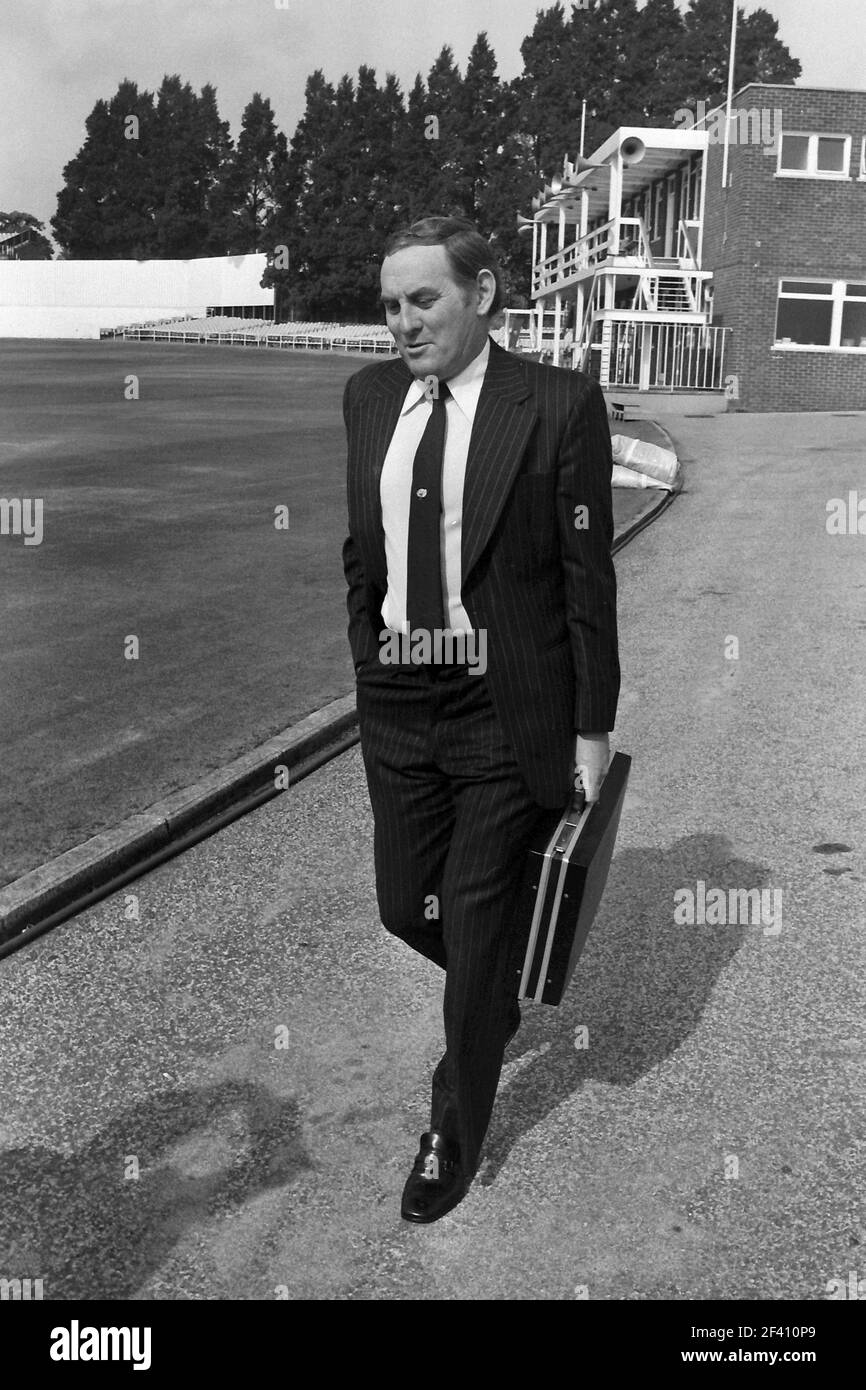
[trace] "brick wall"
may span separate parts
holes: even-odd
[[[733,329],[726,369],[738,377],[739,397],[728,408],[752,411],[866,409],[866,351],[774,349],[778,283],[780,277],[806,277],[866,281],[866,182],[858,179],[861,141],[866,132],[866,93],[753,85],[737,95],[733,106],[742,110],[767,109],[764,133],[775,132],[779,120],[769,113],[781,111],[781,129],[852,135],[850,181],[776,177],[776,153],[765,154],[760,143],[731,143],[729,155],[730,189],[721,191],[723,145],[709,144],[703,264],[714,272],[714,323]]]

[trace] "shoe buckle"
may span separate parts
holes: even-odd
[[[439,1158],[435,1152],[430,1152],[425,1156],[424,1167],[422,1173],[423,1178],[436,1181],[440,1178]]]

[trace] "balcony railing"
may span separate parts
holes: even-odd
[[[597,337],[591,344],[585,356],[584,370],[599,378],[602,385],[643,390],[660,390],[719,391],[724,389],[727,336],[733,330],[716,326],[617,320],[609,318],[596,322]]]
[[[532,290],[534,298],[561,288],[606,262],[613,266],[653,267],[653,259],[643,218],[622,218],[610,220],[578,240],[551,255],[534,267]]]
[[[613,221],[609,221],[582,238],[554,253],[533,268],[533,295],[537,296],[558,288],[601,263],[608,258]]]
[[[532,291],[534,297],[550,292],[577,278],[587,268],[582,251],[582,242],[577,241],[550,256],[533,268]]]

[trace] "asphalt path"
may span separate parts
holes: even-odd
[[[381,929],[373,890],[371,817],[358,749],[333,761],[274,801],[5,960],[0,971],[0,1049],[5,1060],[0,1128],[0,1263],[8,1275],[42,1275],[48,1298],[406,1300],[824,1300],[830,1282],[864,1272],[864,767],[864,536],[827,534],[826,503],[863,484],[864,418],[796,415],[676,421],[687,476],[684,494],[617,558],[624,685],[615,742],[635,759],[607,893],[575,979],[560,1009],[532,1006],[507,1058],[479,1177],[462,1205],[430,1229],[401,1222],[398,1197],[425,1124],[429,1074],[441,1048],[441,975]],[[677,924],[674,896],[699,885],[782,893],[781,923]]]
[[[198,780],[353,689],[341,556],[345,530],[345,441],[341,404],[344,381],[369,357],[111,341],[99,343],[0,342],[0,496],[43,499],[43,537],[36,546],[13,534],[0,537],[2,674],[0,694],[0,886]],[[647,504],[650,493],[616,491],[615,508],[620,526]],[[275,529],[275,507],[288,508],[288,530]]]

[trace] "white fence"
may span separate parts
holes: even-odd
[[[320,322],[276,323],[272,321],[220,316],[210,316],[169,323],[134,324],[104,331],[100,336],[144,341],[226,345],[267,348],[380,353],[392,354],[396,351],[391,333],[382,325],[345,325]]]
[[[600,342],[593,344],[586,369],[600,378],[602,385],[647,390],[719,391],[724,389],[726,344],[731,330],[724,327],[661,322],[657,323],[610,320],[609,353],[604,353],[605,333]]]
[[[555,338],[555,315],[553,311],[544,311],[541,331],[539,332],[539,315],[537,309],[505,309],[504,314],[505,322],[497,340],[510,351],[531,354],[538,354],[552,350]]]

